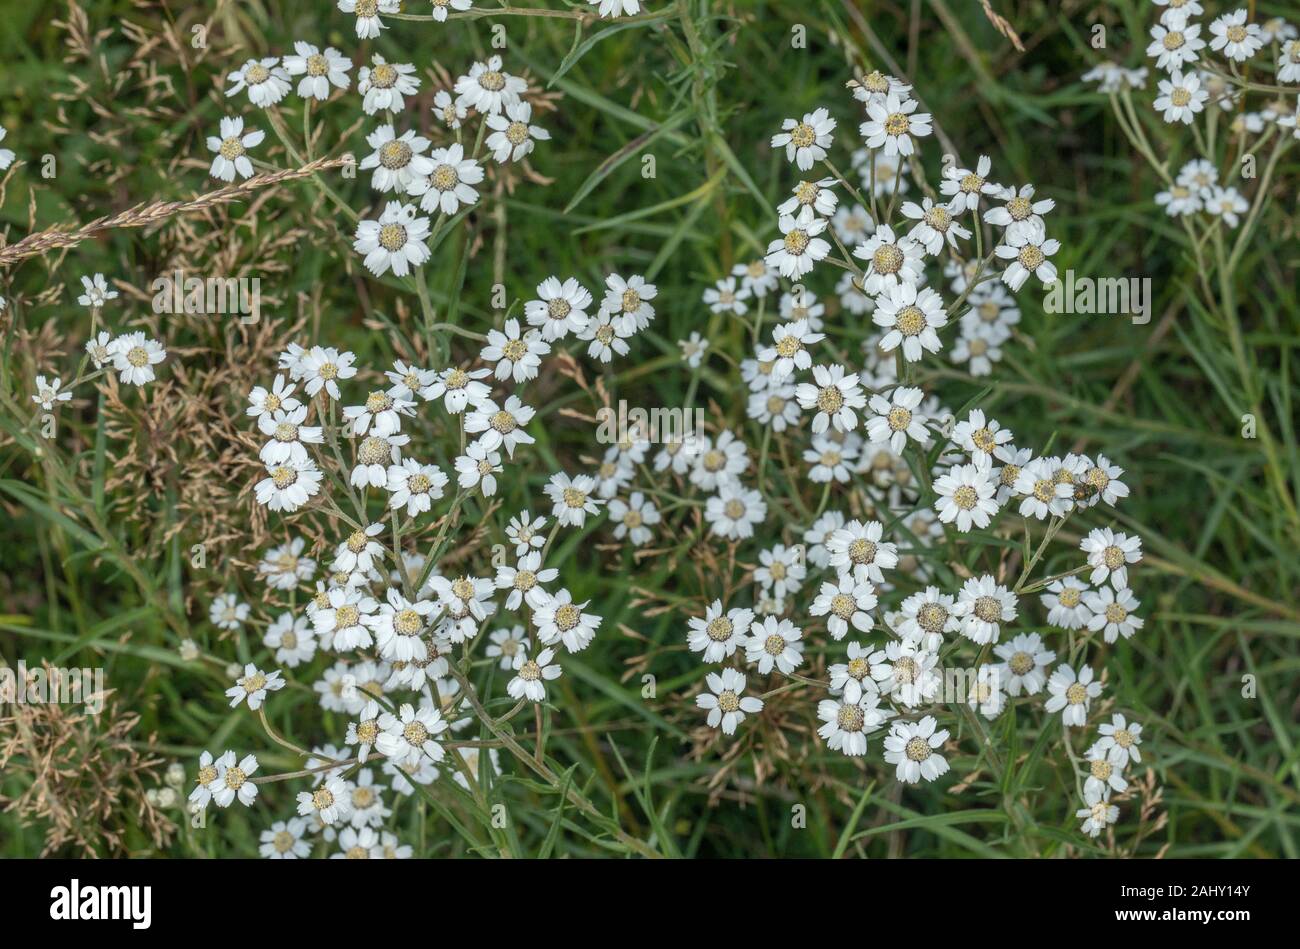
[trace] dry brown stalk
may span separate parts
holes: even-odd
[[[99,218],[75,230],[52,229],[32,234],[15,244],[0,249],[0,266],[8,267],[28,257],[40,255],[56,249],[73,246],[101,232],[114,229],[143,227],[159,223],[175,215],[204,210],[245,198],[259,190],[343,166],[352,160],[346,157],[315,160],[299,168],[258,175],[237,184],[231,185],[186,201],[170,201],[139,204],[116,214]]]

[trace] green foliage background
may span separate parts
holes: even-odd
[[[323,2],[165,3],[88,0],[82,6],[95,54],[86,59],[67,44],[81,8],[6,0],[0,4],[0,123],[27,166],[11,179],[0,216],[11,244],[31,230],[85,221],[143,200],[185,198],[212,188],[203,141],[228,110],[266,128],[247,101],[225,102],[220,80],[248,56],[287,54],[294,39],[340,48],[359,66],[375,51],[421,70],[420,124],[428,122],[432,62],[456,74],[489,52],[490,23],[507,27],[506,67],[546,84],[575,49],[582,54],[550,88],[563,96],[543,122],[554,135],[531,158],[552,185],[523,184],[504,201],[506,281],[513,297],[555,272],[598,287],[607,271],[651,273],[660,287],[659,319],[607,379],[630,404],[677,405],[690,380],[674,342],[698,329],[738,360],[746,353],[743,328],[709,319],[699,292],[765,243],[794,172],[766,143],[783,119],[825,104],[840,121],[835,158],[843,164],[860,109],[843,85],[857,66],[904,74],[967,164],[988,153],[998,182],[1032,182],[1057,202],[1048,230],[1063,243],[1056,264],[1086,275],[1151,277],[1155,298],[1148,326],[1115,317],[1045,315],[1034,291],[1017,295],[1025,316],[988,389],[955,373],[928,378],[954,408],[976,397],[1027,445],[1063,453],[1078,437],[1126,467],[1133,495],[1115,514],[1121,528],[1142,534],[1147,557],[1134,582],[1148,623],[1130,643],[1101,652],[1118,705],[1147,725],[1146,758],[1163,786],[1168,823],[1141,841],[1142,855],[1297,856],[1299,572],[1294,372],[1300,312],[1296,297],[1295,153],[1278,170],[1282,186],[1229,284],[1240,304],[1235,316],[1200,303],[1182,231],[1152,202],[1160,183],[1115,127],[1107,99],[1078,80],[1101,57],[1142,66],[1150,3],[997,2],[1028,47],[1018,54],[971,2],[650,2],[665,18],[624,28],[522,16],[423,24],[392,20],[379,40],[357,44],[349,17]],[[1019,833],[1008,815],[1022,800],[1050,798],[1054,730],[1036,745],[999,732],[1023,763],[1003,782],[984,777],[957,796],[943,784],[890,796],[818,744],[744,794],[710,807],[704,783],[716,762],[684,755],[696,713],[680,697],[704,670],[683,650],[680,619],[642,617],[630,587],[675,589],[667,562],[609,558],[576,532],[560,538],[565,581],[607,621],[593,648],[566,663],[552,754],[605,812],[662,853],[707,856],[870,854],[948,856],[1101,852],[1077,834],[1067,787]],[[119,558],[135,560],[152,588],[206,637],[206,602],[223,584],[189,576],[184,552],[193,541],[108,525],[115,549],[45,480],[30,454],[8,437],[0,445],[0,576],[0,652],[9,663],[59,657],[65,664],[104,665],[124,705],[189,769],[201,748],[257,750],[269,768],[291,768],[250,715],[224,708],[221,677],[175,659],[176,636]],[[255,276],[261,242],[284,226],[308,227],[294,247],[277,249],[276,296],[317,295],[319,342],[356,351],[360,365],[390,362],[385,334],[361,325],[365,307],[390,315],[417,304],[389,281],[362,278],[349,248],[351,227],[304,181],[270,196],[234,260]],[[87,334],[75,278],[98,271],[145,289],[173,248],[149,231],[114,232],[70,250],[64,263],[34,258],[0,275],[0,295],[30,298],[63,281],[59,297],[20,312],[28,329],[49,321],[74,353]],[[429,269],[435,304],[475,331],[487,328],[497,225],[486,212],[442,246]],[[509,845],[524,855],[618,853],[544,792],[520,780],[500,786],[518,820]],[[217,830],[179,834],[168,855],[252,855],[258,831],[290,810],[290,791],[272,785],[254,810],[222,813]],[[589,430],[557,415],[538,431],[538,463],[508,470],[507,509],[539,501],[547,465],[575,470]],[[340,739],[340,716],[323,736],[311,695],[284,692],[271,703],[276,728],[306,743]],[[649,704],[618,674],[640,645],[613,632],[621,622],[664,649],[653,664],[661,701]],[[347,131],[347,148],[365,148],[354,89],[315,113],[327,149]],[[700,376],[698,392],[738,423],[745,413],[736,378],[716,358]],[[31,857],[42,850],[43,828],[0,813],[0,854]],[[229,323],[187,329],[185,362],[221,365]],[[467,847],[433,816],[403,836],[431,855],[463,854]],[[27,406],[32,367],[11,358],[13,320],[7,321],[1,390]],[[1166,127],[1155,146],[1174,168],[1195,155],[1189,135]],[[358,211],[372,202],[364,176],[333,183]],[[207,55],[170,43],[201,21],[209,24]],[[922,151],[927,177],[937,181],[943,147],[929,138]],[[841,317],[829,332],[858,340],[871,329]],[[95,407],[69,417],[95,444]],[[839,273],[819,270],[809,285],[825,298]],[[808,805],[807,830],[790,828],[793,801]],[[976,762],[969,737],[953,768],[960,776]],[[1272,438],[1242,438],[1247,412]],[[0,774],[0,793],[19,794],[22,776]],[[1090,48],[1091,26],[1107,26],[1107,50]],[[260,157],[290,166],[271,135]],[[41,179],[39,155],[56,156],[58,176]],[[1258,15],[1295,13],[1284,3],[1257,3]],[[790,48],[795,24],[807,27],[808,49]],[[640,157],[655,155],[656,177],[642,177]],[[1124,813],[1119,839],[1134,833],[1133,814]],[[8,435],[27,420],[3,415]]]

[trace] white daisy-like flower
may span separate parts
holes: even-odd
[[[228,74],[225,81],[231,84],[224,94],[231,97],[246,89],[249,100],[253,105],[265,108],[278,102],[289,92],[291,85],[287,71],[281,66],[278,58],[272,57],[259,60],[249,59],[237,70]]]
[[[247,416],[252,417],[260,421],[261,417],[273,417],[277,410],[294,411],[303,404],[293,396],[296,386],[286,383],[284,375],[277,375],[270,390],[260,386],[253,387],[248,396],[249,406],[245,411]]]
[[[915,100],[895,92],[889,92],[882,101],[869,101],[866,107],[868,119],[860,125],[859,133],[869,149],[882,149],[886,156],[900,155],[909,157],[915,150],[914,138],[930,136],[932,129],[930,113],[916,113],[917,104]]]
[[[538,299],[525,302],[525,318],[528,324],[539,328],[543,339],[550,342],[563,338],[571,332],[580,333],[588,326],[589,318],[587,311],[593,300],[592,295],[573,278],[567,278],[562,282],[552,275],[537,286]]]
[[[637,14],[640,9],[640,0],[586,0],[590,5],[598,7],[598,15],[603,18],[616,18],[621,15],[630,16]]]
[[[382,561],[386,551],[385,546],[374,539],[383,533],[383,524],[377,522],[355,530],[334,550],[334,561],[329,568],[338,573],[368,573]]]
[[[436,117],[449,129],[458,130],[461,126],[462,121],[467,117],[467,109],[450,95],[445,89],[441,89],[436,92],[432,110]]]
[[[487,344],[481,351],[480,356],[486,362],[495,363],[495,377],[501,380],[512,379],[517,385],[537,377],[542,357],[551,352],[551,345],[536,331],[521,332],[519,321],[513,317],[505,322],[504,330],[489,329]]]
[[[1240,216],[1248,210],[1249,204],[1243,196],[1233,187],[1223,188],[1215,186],[1204,198],[1205,210],[1212,215],[1221,218],[1229,227],[1234,228],[1240,224]]]
[[[1049,459],[1037,457],[1022,467],[1014,483],[1013,491],[1024,498],[1019,505],[1019,514],[1026,517],[1032,516],[1040,520],[1063,515],[1071,509],[1074,491],[1071,483],[1057,479],[1058,467]]]
[[[1108,578],[1115,589],[1127,588],[1128,584],[1127,564],[1140,562],[1142,554],[1140,537],[1114,532],[1109,528],[1098,528],[1090,531],[1080,544],[1080,549],[1087,553],[1088,564],[1094,568],[1089,578],[1091,585],[1103,585]]]
[[[1102,736],[1093,747],[1106,751],[1113,760],[1136,764],[1141,762],[1140,746],[1142,741],[1143,726],[1136,722],[1129,723],[1123,714],[1114,712],[1111,723],[1102,723],[1098,729]]]
[[[772,363],[769,377],[772,383],[781,383],[797,369],[807,370],[813,362],[807,347],[824,339],[824,334],[812,332],[804,319],[787,323],[779,324],[773,328],[773,344],[758,350],[757,357],[759,363]]]
[[[856,580],[850,573],[840,574],[836,582],[823,582],[818,595],[809,609],[809,613],[814,616],[828,616],[827,623],[829,633],[836,640],[843,639],[851,626],[861,632],[867,632],[873,627],[873,621],[870,612],[878,604],[873,586],[869,582]]]
[[[491,371],[487,369],[464,370],[457,367],[452,367],[441,371],[433,385],[420,392],[421,397],[431,401],[443,398],[446,411],[450,414],[458,414],[465,410],[467,405],[478,407],[491,402],[491,388],[479,380],[491,375]]]
[[[864,103],[875,102],[882,102],[891,92],[900,97],[904,96],[911,91],[911,86],[903,83],[895,77],[881,73],[879,70],[874,70],[859,79],[850,80],[846,85],[851,89],[855,99]]]
[[[506,106],[520,102],[520,95],[528,89],[526,81],[502,71],[502,57],[494,55],[485,62],[474,62],[468,74],[457,78],[454,88],[458,104],[473,109],[482,114],[493,114],[501,112]]]
[[[782,131],[771,138],[771,148],[785,148],[787,160],[795,164],[801,170],[810,170],[815,162],[823,160],[833,140],[833,132],[836,127],[836,122],[825,108],[820,108],[804,115],[802,120],[785,119],[782,124]]]
[[[220,137],[209,136],[206,142],[208,149],[215,153],[210,169],[210,176],[226,182],[234,181],[236,174],[245,179],[254,175],[254,169],[246,151],[262,143],[266,133],[255,129],[243,132],[243,119],[239,117],[223,117],[219,124]]]
[[[214,598],[209,608],[209,619],[212,624],[223,630],[238,630],[246,620],[250,611],[250,605],[240,602],[238,596],[233,593],[223,593]]]
[[[981,155],[974,170],[949,165],[944,168],[940,191],[943,195],[950,196],[949,208],[954,215],[977,209],[981,195],[997,196],[1002,190],[1001,186],[988,180],[987,176],[991,169],[991,161],[988,156]]]
[[[472,490],[477,486],[485,497],[490,497],[496,494],[497,482],[495,476],[503,471],[501,455],[498,451],[487,449],[481,442],[475,441],[468,446],[465,453],[455,458],[454,465],[457,472],[457,481],[460,488],[467,491]]]
[[[830,189],[837,183],[835,178],[828,177],[815,181],[810,180],[800,181],[792,191],[792,196],[777,207],[778,215],[795,215],[804,207],[810,208],[819,215],[830,217],[835,213],[838,199],[837,195]]]
[[[1110,790],[1123,793],[1128,787],[1128,782],[1123,776],[1123,771],[1127,763],[1127,755],[1118,755],[1113,758],[1106,748],[1099,747],[1099,743],[1095,743],[1084,753],[1088,769],[1084,784],[1085,794],[1090,790]]]
[[[734,654],[738,646],[745,645],[749,631],[754,621],[754,614],[750,609],[734,608],[724,611],[720,600],[715,600],[707,609],[703,618],[693,617],[687,619],[689,629],[687,639],[688,646],[691,651],[702,653],[702,660],[709,663],[720,662]]]
[[[955,601],[952,596],[941,592],[937,587],[927,586],[925,590],[910,595],[902,601],[899,613],[894,625],[894,630],[900,638],[921,644],[932,651],[931,647],[942,643],[944,634],[959,631],[961,618],[954,612]]]
[[[1048,609],[1048,623],[1063,629],[1070,630],[1083,628],[1091,616],[1090,612],[1082,602],[1082,596],[1090,589],[1088,585],[1075,577],[1064,577],[1052,582],[1040,597],[1041,604]]]
[[[965,533],[974,528],[985,529],[999,509],[995,496],[997,487],[993,479],[990,465],[986,462],[956,465],[934,481],[933,488],[938,497],[935,503],[935,509],[941,523],[954,523],[959,531]]]
[[[348,819],[351,813],[351,801],[347,786],[341,777],[331,776],[324,779],[314,791],[305,791],[297,793],[298,815],[316,819],[322,824],[329,826]]]
[[[396,276],[404,276],[430,259],[431,253],[426,242],[430,233],[429,219],[418,215],[416,206],[396,201],[388,203],[377,221],[364,219],[358,223],[353,248],[363,256],[365,267],[376,276],[381,276],[391,269]]]
[[[1042,216],[1055,208],[1055,202],[1051,199],[1033,200],[1035,189],[1032,184],[1026,184],[1017,189],[1009,187],[1002,189],[998,196],[1005,203],[985,210],[983,217],[986,222],[1005,228],[1007,241],[1014,235],[1028,235],[1046,228]]]
[[[1037,276],[1044,286],[1049,286],[1057,280],[1057,268],[1048,258],[1059,250],[1060,242],[1053,238],[1047,238],[1042,224],[1020,230],[1008,227],[1004,235],[1005,242],[994,249],[997,257],[1009,261],[1000,278],[1014,291],[1018,291],[1031,274]]]
[[[553,568],[541,569],[541,553],[535,551],[519,557],[516,567],[505,564],[498,566],[495,580],[496,588],[509,591],[505,604],[506,610],[517,610],[524,601],[534,609],[539,609],[547,603],[551,597],[541,585],[553,581],[558,575],[558,570]]]
[[[975,670],[965,670],[968,687],[966,691],[966,703],[988,720],[996,719],[1006,707],[1007,697],[998,665],[986,664]]]
[[[704,289],[702,299],[713,313],[732,313],[736,315],[743,315],[749,310],[746,302],[751,296],[750,291],[744,288],[737,289],[737,281],[734,275],[717,280],[715,286]]]
[[[317,649],[317,644],[310,620],[307,616],[296,616],[286,610],[269,625],[263,638],[263,644],[269,649],[274,650],[274,657],[277,662],[289,668],[294,668],[313,659]]]
[[[87,355],[96,369],[101,369],[112,357],[110,346],[113,338],[108,331],[102,331],[86,342],[84,348]],[[248,415],[256,414],[250,409]],[[3,305],[0,305],[0,311],[3,311]]]
[[[1084,665],[1077,674],[1073,668],[1063,662],[1051,675],[1047,682],[1048,698],[1044,708],[1050,713],[1061,712],[1064,727],[1083,727],[1086,723],[1091,700],[1098,697],[1102,691],[1102,684],[1095,680],[1091,666]]]
[[[799,404],[795,396],[795,386],[790,384],[778,386],[766,391],[752,392],[749,397],[746,414],[761,425],[770,427],[773,432],[779,433],[798,423],[800,416]]]
[[[969,239],[971,232],[957,222],[951,204],[935,204],[929,197],[925,197],[920,205],[913,202],[905,202],[901,208],[903,215],[918,222],[907,234],[907,238],[920,244],[930,256],[939,256],[945,243],[955,251],[959,239]]]
[[[933,781],[949,770],[948,762],[938,751],[949,738],[948,729],[936,730],[938,721],[932,716],[926,715],[918,722],[897,721],[892,724],[889,733],[884,739],[884,761],[896,765],[896,777],[906,784],[917,784],[920,780]]]
[[[32,401],[39,405],[44,411],[51,411],[57,403],[70,401],[73,393],[69,390],[60,390],[62,383],[59,377],[48,378],[44,375],[37,375],[34,380],[35,392],[31,397]]]
[[[690,481],[704,491],[715,491],[726,485],[736,483],[740,476],[750,465],[745,443],[729,429],[721,432],[715,441],[705,436],[698,436],[698,443],[691,447],[696,449],[694,466],[690,474]]]
[[[626,502],[619,498],[610,499],[608,510],[611,523],[615,524],[613,533],[616,539],[621,540],[626,536],[634,546],[643,546],[653,538],[653,533],[650,528],[660,522],[661,516],[655,504],[640,491],[633,491]]]
[[[510,628],[504,628],[493,631],[489,636],[489,640],[485,650],[485,655],[490,658],[499,658],[498,667],[505,672],[512,669],[515,656],[526,652],[528,643],[525,627],[517,625]]]
[[[929,436],[924,424],[928,418],[918,409],[924,397],[923,391],[918,387],[899,386],[892,391],[888,399],[880,395],[873,395],[869,402],[869,407],[872,413],[866,422],[866,430],[870,441],[877,444],[886,443],[895,455],[901,455],[909,440],[923,446],[929,442]]]
[[[449,728],[439,710],[428,704],[423,704],[417,709],[408,702],[400,706],[398,716],[384,711],[379,717],[380,734],[376,737],[375,748],[398,764],[405,763],[418,764],[424,755],[435,762],[441,761],[445,755],[445,750],[436,738]]]
[[[255,711],[260,708],[266,698],[268,691],[277,691],[286,685],[278,670],[267,673],[259,669],[252,663],[247,663],[244,667],[244,675],[236,679],[233,687],[225,691],[225,695],[232,700],[229,706],[233,708],[246,701],[249,709]]]
[[[869,211],[861,205],[856,204],[851,207],[846,205],[838,207],[831,220],[831,227],[842,243],[852,246],[865,241],[876,227]]]
[[[806,559],[815,566],[824,568],[829,565],[830,554],[826,546],[834,532],[845,525],[846,519],[842,511],[830,510],[820,517],[803,533],[803,539],[808,546]]]
[[[386,28],[380,19],[379,14],[389,15],[400,12],[400,0],[338,0],[337,6],[340,11],[355,15],[355,32],[358,39],[374,39],[379,37],[381,30]]]
[[[148,338],[144,332],[138,331],[118,337],[111,342],[109,348],[113,363],[113,370],[117,372],[119,383],[140,386],[155,379],[154,366],[165,360],[168,353],[158,340]]]
[[[401,448],[409,442],[409,436],[404,434],[395,434],[382,436],[372,433],[363,438],[357,446],[354,465],[349,480],[353,487],[362,488],[373,487],[381,490],[386,489],[388,481],[388,468],[401,462]]]
[[[959,592],[953,611],[961,620],[960,630],[962,635],[981,645],[998,642],[1002,625],[1015,619],[1017,615],[1017,596],[999,583],[990,574],[967,579]]]
[[[413,459],[405,458],[402,463],[388,467],[386,487],[390,494],[389,507],[396,510],[406,507],[408,517],[415,517],[430,510],[433,501],[441,498],[449,478],[434,465],[421,464]]]
[[[195,786],[188,796],[192,812],[206,808],[212,797],[213,792],[216,788],[219,770],[212,754],[205,750],[200,754],[199,767],[195,781]],[[234,760],[233,752],[227,752],[222,756],[230,755],[230,761]]]
[[[323,474],[311,460],[290,458],[283,462],[266,467],[267,476],[255,485],[255,495],[258,502],[272,511],[292,512],[300,508],[319,492]]]
[[[311,843],[304,838],[308,825],[306,819],[295,817],[287,821],[277,821],[272,823],[268,829],[261,831],[259,838],[259,853],[264,859],[305,859],[311,854]]]
[[[534,617],[539,641],[546,645],[552,645],[561,640],[570,653],[578,652],[589,646],[602,620],[600,616],[583,612],[588,602],[574,603],[569,590],[561,589],[542,606],[535,609]]]
[[[811,446],[803,452],[803,459],[812,465],[808,473],[809,480],[815,483],[822,484],[832,481],[839,483],[848,483],[852,476],[852,467],[856,462],[861,439],[855,435],[841,441],[834,437],[837,433],[827,435],[814,435]]]
[[[867,262],[866,275],[862,282],[863,289],[867,294],[876,295],[896,288],[901,284],[916,286],[922,282],[925,250],[922,245],[907,237],[897,237],[891,227],[881,223],[870,237],[852,251],[852,255]]]
[[[760,698],[743,696],[746,682],[745,678],[737,669],[727,668],[716,674],[712,672],[705,677],[709,691],[700,693],[696,699],[697,706],[708,711],[707,724],[712,728],[720,727],[725,735],[733,735],[746,714],[757,714],[765,705]]]
[[[374,642],[368,627],[370,619],[378,608],[377,602],[361,590],[354,587],[337,587],[327,592],[327,606],[317,610],[312,618],[317,633],[321,639],[323,647],[339,652],[370,647]]]
[[[594,515],[598,513],[600,501],[593,497],[596,486],[595,479],[587,475],[578,475],[571,478],[566,472],[557,472],[551,476],[543,490],[551,500],[553,505],[552,515],[562,527],[583,527],[588,514]]]
[[[1158,81],[1159,94],[1153,104],[1156,110],[1163,113],[1163,120],[1168,123],[1176,123],[1191,124],[1195,114],[1203,111],[1209,92],[1201,86],[1200,77],[1194,71],[1185,75],[1175,69],[1168,80],[1162,79]]]
[[[11,150],[6,148],[0,148],[0,171],[7,170],[12,164],[16,157],[15,153]],[[2,126],[0,126],[0,141],[3,141],[7,134],[7,130]],[[0,296],[0,310],[3,310],[3,298]]]
[[[1009,696],[1016,697],[1023,693],[1031,696],[1042,691],[1047,679],[1047,669],[1056,658],[1056,653],[1043,647],[1041,637],[1036,633],[1021,633],[1009,640],[993,647],[993,652],[1001,662],[997,664],[1000,684]]]
[[[300,365],[305,392],[310,397],[314,397],[323,389],[332,399],[337,400],[342,397],[337,381],[351,378],[356,375],[355,354],[346,351],[342,352],[336,349],[316,346],[301,357]]]
[[[376,646],[382,658],[400,662],[427,659],[427,647],[422,637],[437,609],[437,605],[429,600],[408,600],[397,588],[389,588],[386,593],[386,602],[379,605],[378,611],[361,617],[361,621],[373,631]]]
[[[859,582],[884,583],[883,571],[895,568],[899,560],[896,544],[883,540],[883,525],[877,521],[862,522],[851,519],[845,526],[834,531],[826,542],[830,566],[835,568],[840,575],[851,575]]]
[[[473,186],[482,182],[485,175],[484,168],[475,160],[465,156],[463,146],[459,143],[454,143],[448,147],[431,150],[428,160],[432,167],[427,177],[417,178],[410,183],[408,190],[412,196],[421,196],[420,207],[428,213],[455,214],[461,206],[471,206],[477,203],[479,195]]]
[[[371,181],[372,188],[381,192],[395,191],[403,193],[408,191],[413,183],[432,174],[435,168],[434,160],[424,154],[431,143],[411,129],[397,137],[392,124],[383,124],[367,136],[366,142],[374,150],[361,160],[358,167],[362,170],[374,169]]]
[[[830,689],[832,693],[841,693],[850,681],[858,682],[861,688],[879,691],[870,675],[870,667],[869,658],[872,651],[871,647],[858,642],[849,642],[847,649],[847,662],[832,664],[828,671],[830,678]]]
[[[210,788],[213,803],[222,808],[227,807],[237,799],[243,806],[251,806],[258,793],[258,786],[248,778],[258,769],[258,761],[253,754],[246,755],[236,763],[235,752],[228,751],[215,761],[217,775]]]
[[[340,832],[338,838],[339,851],[330,855],[330,859],[380,859],[382,854],[379,842],[379,834],[370,826],[349,826]],[[355,811],[352,816],[355,821],[357,815]]]
[[[323,101],[329,98],[332,86],[346,91],[350,82],[348,72],[352,67],[352,61],[332,47],[328,47],[322,52],[314,45],[297,40],[294,44],[295,54],[283,57],[283,65],[289,76],[301,76],[296,91],[298,96],[305,99],[311,98]]]
[[[465,415],[465,429],[467,433],[480,434],[478,440],[489,452],[504,446],[507,456],[513,458],[515,448],[520,445],[534,444],[535,438],[522,429],[532,420],[536,410],[522,403],[518,396],[510,395],[501,407],[491,401],[484,402]]]
[[[1277,78],[1279,82],[1289,83],[1294,82],[1300,82],[1300,39],[1292,38],[1283,44],[1281,52],[1277,60]],[[6,167],[0,161],[0,168]]]
[[[708,340],[702,337],[699,332],[692,332],[689,338],[684,340],[678,340],[677,345],[681,348],[683,361],[688,368],[695,369],[701,365],[709,347]]]
[[[269,439],[259,452],[259,457],[265,465],[275,465],[291,459],[301,461],[309,459],[305,444],[318,444],[323,442],[322,428],[318,426],[307,426],[303,424],[308,412],[307,406],[299,404],[295,409],[288,411],[281,409],[269,414],[262,415],[258,420],[258,429]]]
[[[522,651],[516,655],[512,663],[515,674],[507,684],[507,692],[511,698],[518,699],[525,698],[533,702],[541,702],[546,698],[545,682],[560,677],[562,670],[560,666],[552,663],[556,652],[550,648],[543,648],[531,659]]]
[[[532,105],[522,100],[505,106],[504,113],[490,114],[484,119],[488,127],[494,131],[486,137],[485,144],[497,162],[518,161],[533,151],[535,141],[545,141],[551,138],[550,131],[531,123]]]
[[[825,306],[818,302],[817,296],[804,288],[797,288],[795,293],[783,293],[779,305],[779,311],[782,318],[790,321],[805,320],[812,331],[819,332],[823,330],[824,324],[822,317],[825,312]]]
[[[510,519],[506,528],[506,536],[515,547],[516,556],[522,557],[531,550],[539,550],[545,545],[545,539],[542,533],[547,523],[546,518],[541,516],[535,518],[526,510]]]
[[[1264,45],[1259,24],[1247,22],[1247,10],[1243,8],[1220,16],[1211,22],[1209,29],[1212,36],[1209,45],[1212,50],[1221,52],[1228,59],[1237,62],[1243,62],[1256,54]]]
[[[722,485],[716,495],[707,499],[704,517],[714,534],[728,540],[742,540],[753,536],[755,525],[761,524],[766,517],[767,511],[766,503],[758,491],[746,489],[737,482],[729,482]]]
[[[763,259],[759,258],[746,264],[736,264],[732,270],[732,275],[740,278],[742,289],[749,291],[755,298],[762,299],[778,286],[778,275],[769,269]]]
[[[300,583],[310,581],[316,571],[316,561],[310,557],[304,556],[305,542],[302,537],[296,537],[286,544],[273,547],[268,549],[259,563],[258,570],[271,588],[281,590],[294,590]]]
[[[818,703],[817,716],[823,722],[817,732],[826,742],[829,749],[851,757],[860,757],[866,753],[868,734],[877,730],[888,720],[889,712],[879,708],[880,696],[872,681],[846,678],[841,696],[834,699],[824,699]]]
[[[947,317],[942,300],[938,293],[929,288],[918,289],[910,283],[896,283],[886,287],[876,299],[876,306],[872,321],[886,330],[878,345],[883,352],[890,352],[901,346],[906,361],[913,362],[920,360],[926,352],[938,352],[943,345],[936,331],[947,324]]]
[[[1132,613],[1141,605],[1128,588],[1115,589],[1103,587],[1098,590],[1083,594],[1083,604],[1091,614],[1086,625],[1090,631],[1102,630],[1106,643],[1115,643],[1119,637],[1130,638],[1144,625],[1144,620]]]
[[[757,665],[759,673],[765,675],[771,672],[774,666],[783,673],[788,674],[794,671],[803,661],[802,631],[787,619],[779,619],[768,615],[761,623],[756,621],[751,625],[750,636],[746,643],[746,661]]]
[[[1009,429],[1003,428],[997,420],[987,417],[981,409],[973,409],[966,418],[954,427],[951,440],[969,454],[973,462],[991,464],[995,458],[1005,462],[1014,456],[1015,448],[1011,443],[1015,434]]]
[[[1089,507],[1103,501],[1113,507],[1119,499],[1127,497],[1130,491],[1127,485],[1119,479],[1124,473],[1124,469],[1114,464],[1104,455],[1099,454],[1094,462],[1088,466],[1081,480],[1091,496],[1081,500],[1076,496],[1076,504],[1082,507]]]
[[[645,329],[655,317],[655,311],[648,301],[653,300],[657,295],[657,285],[647,283],[642,275],[633,275],[626,279],[617,274],[610,274],[606,279],[606,292],[601,306],[611,317],[616,325],[621,326],[625,335]]]
[[[914,640],[890,641],[869,657],[871,676],[881,690],[896,702],[910,708],[921,706],[935,697],[942,685],[942,675],[938,667],[939,655]]]
[[[386,392],[396,400],[413,402],[418,394],[430,388],[437,380],[437,371],[409,365],[400,359],[393,363],[393,370],[386,371],[385,375],[392,384]]]
[[[1094,787],[1084,790],[1084,808],[1076,810],[1076,817],[1084,819],[1080,830],[1094,839],[1108,826],[1117,822],[1119,815],[1119,807],[1109,802],[1109,789]]]
[[[1166,14],[1166,19],[1150,28],[1151,41],[1146,50],[1148,57],[1156,57],[1156,68],[1172,71],[1198,59],[1198,51],[1207,45],[1199,38],[1202,27],[1198,24],[1189,24],[1186,19],[1186,11],[1179,11],[1178,16],[1172,13]]]
[[[363,96],[362,109],[368,116],[380,111],[396,113],[404,109],[406,96],[415,95],[420,87],[414,64],[388,63],[383,56],[377,53],[372,57],[372,67],[362,66],[358,73],[358,90]],[[398,12],[398,0],[391,0],[392,10],[387,12]],[[361,5],[367,0],[356,0]]]
[[[860,386],[858,373],[848,372],[839,363],[828,366],[813,366],[814,384],[802,383],[796,387],[795,393],[801,407],[806,410],[816,410],[811,430],[819,435],[833,425],[835,430],[847,432],[857,428],[858,418],[855,410],[866,407],[867,399]]]
[[[802,550],[796,547],[787,548],[784,544],[778,544],[770,549],[761,551],[759,555],[760,565],[754,570],[754,579],[765,592],[771,592],[776,598],[782,598],[788,593],[796,592],[801,586],[807,571],[802,561]]]

